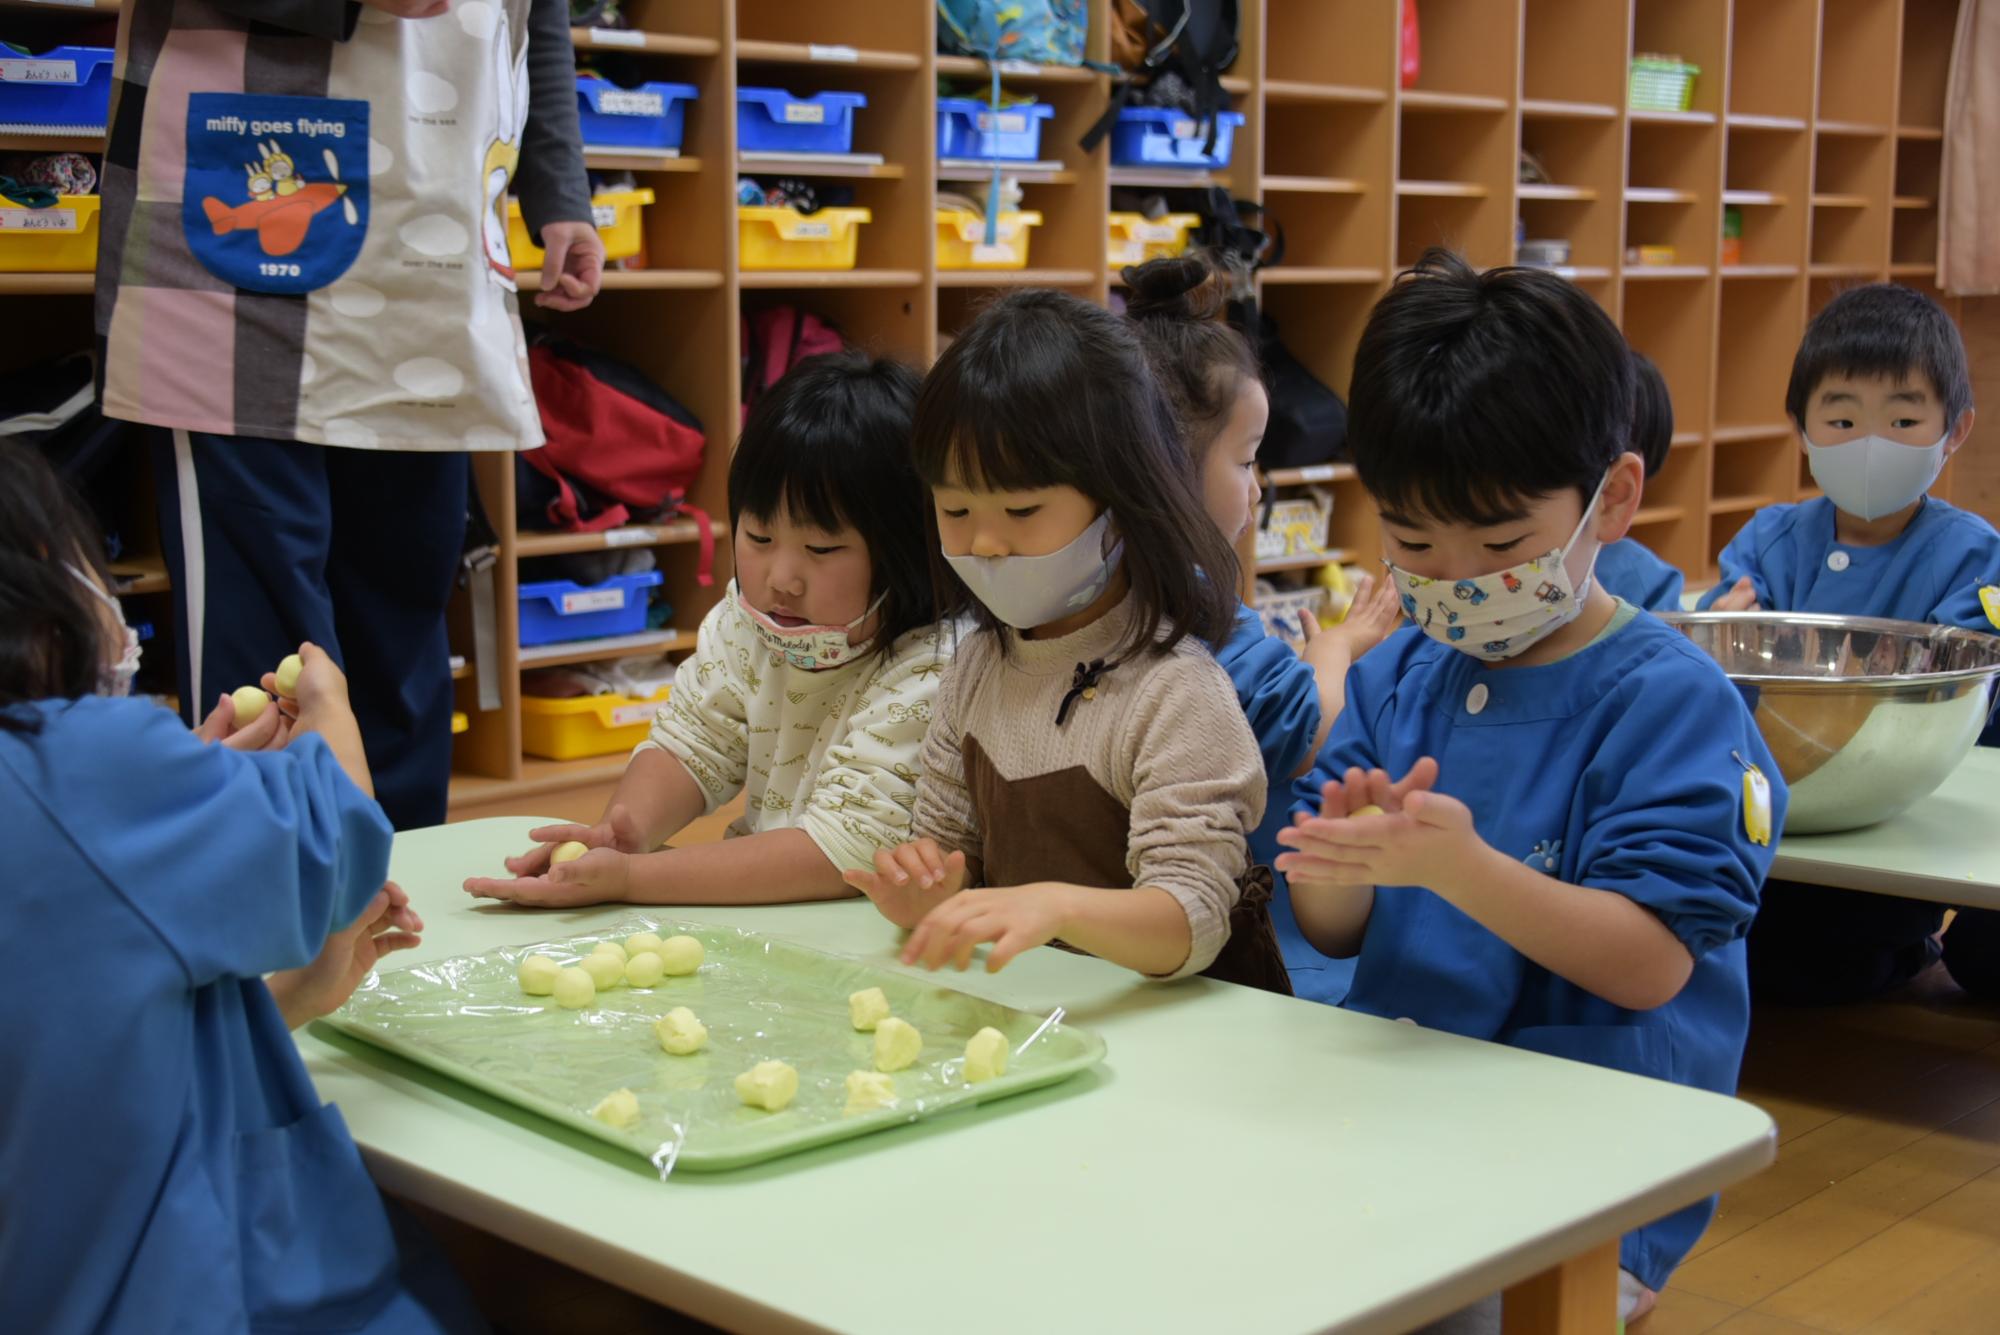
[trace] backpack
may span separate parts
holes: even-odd
[[[1248,303],[1231,303],[1230,322],[1254,342],[1264,369],[1269,401],[1269,423],[1257,453],[1258,466],[1265,471],[1293,469],[1343,460],[1347,455],[1347,409],[1339,395],[1316,377],[1281,341],[1275,321]]]
[[[1106,111],[1079,142],[1090,151],[1108,134],[1126,105],[1174,106],[1208,127],[1204,151],[1214,150],[1216,112],[1228,109],[1229,100],[1220,83],[1221,75],[1235,60],[1240,48],[1238,0],[1113,0],[1111,39],[1120,64],[1131,71],[1134,78],[1118,85]]]
[[[124,555],[126,545],[120,526],[131,517],[131,480],[146,470],[144,428],[103,416],[95,379],[96,357],[80,350],[0,376],[0,438],[10,438],[37,449],[54,470],[89,506],[105,539],[107,556],[114,560]]]
[[[981,57],[993,64],[1004,60],[1049,65],[1083,66],[1088,24],[1087,0],[937,0],[940,45],[947,53]]]
[[[530,375],[546,438],[544,446],[517,454],[517,514],[524,527],[552,526],[578,532],[597,532],[661,513],[686,515],[696,522],[700,536],[699,583],[709,584],[714,541],[708,515],[684,500],[704,458],[705,438],[700,421],[636,368],[556,334],[538,330],[529,344]]]
[[[846,344],[836,327],[814,315],[787,304],[745,313],[741,323],[742,389],[742,420],[747,422],[752,405],[794,365],[811,356],[840,351]]]

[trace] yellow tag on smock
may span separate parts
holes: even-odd
[[[1982,587],[1979,594],[1981,605],[1989,620],[1996,628],[2000,630],[2000,584]]]
[[[1771,808],[1771,791],[1768,779],[1756,765],[1746,767],[1743,778],[1744,820],[1746,835],[1753,843],[1765,846],[1770,845],[1772,837]]]

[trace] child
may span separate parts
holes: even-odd
[[[1987,521],[1926,494],[1945,462],[1968,438],[1975,419],[1964,346],[1949,315],[1927,296],[1899,284],[1874,284],[1839,294],[1812,320],[1794,360],[1786,403],[1824,497],[1763,510],[1723,549],[1720,579],[1700,605],[1722,611],[1758,609],[1967,624],[1966,592],[2000,566],[2000,536]],[[1749,945],[1752,984],[1760,994],[1792,1003],[1858,1000],[1902,984],[1954,949],[1935,940],[1946,908],[1942,904],[1780,881],[1767,886]],[[1953,972],[1973,976],[1972,966],[1961,956]],[[1978,933],[1968,930],[1959,942],[1969,952]]]
[[[1359,955],[1348,1008],[1713,1090],[1733,1091],[1749,1019],[1742,944],[1784,811],[1784,784],[1741,699],[1720,668],[1671,627],[1607,593],[1591,576],[1599,549],[1623,535],[1640,500],[1644,464],[1629,449],[1632,368],[1622,337],[1599,307],[1569,282],[1536,269],[1502,268],[1480,274],[1455,255],[1433,250],[1376,306],[1356,350],[1349,436],[1360,476],[1381,511],[1387,569],[1420,632],[1395,635],[1350,672],[1347,702],[1308,781],[1281,860],[1305,937],[1331,956]],[[1628,1235],[1622,1249],[1625,1318],[1642,1314],[1706,1224],[1712,1200]]]
[[[918,468],[931,487],[946,588],[973,597],[982,629],[968,637],[940,692],[937,717],[926,740],[913,839],[848,877],[895,924],[912,929],[904,962],[966,968],[977,945],[995,943],[985,967],[996,972],[1021,952],[1056,940],[1154,978],[1207,974],[1288,991],[1260,886],[1246,898],[1245,832],[1262,816],[1265,771],[1240,708],[1207,648],[1228,638],[1235,614],[1235,555],[1204,514],[1165,407],[1131,325],[1097,306],[1056,291],[1021,291],[994,301],[936,363],[918,401],[914,434]]]
[[[542,845],[506,864],[518,879],[469,879],[468,893],[530,905],[566,906],[618,900],[646,903],[776,903],[835,898],[850,893],[841,875],[909,839],[919,751],[951,645],[937,624],[924,541],[924,490],[909,457],[911,413],[919,381],[908,367],[850,352],[803,361],[757,403],[731,462],[728,487],[737,579],[701,625],[696,653],[679,666],[673,691],[595,826],[555,825],[530,832]],[[653,851],[690,822],[744,792],[747,808],[723,842]],[[551,869],[552,846],[575,839],[594,851]]]
[[[1249,342],[1221,318],[1226,304],[1219,273],[1201,256],[1157,260],[1125,270],[1129,316],[1136,322],[1148,359],[1179,424],[1181,442],[1196,466],[1208,515],[1234,549],[1250,529],[1261,495],[1256,460],[1270,406]],[[1269,867],[1279,854],[1276,832],[1288,824],[1291,786],[1311,765],[1342,704],[1348,667],[1394,628],[1401,612],[1387,583],[1365,578],[1344,621],[1324,631],[1310,611],[1300,614],[1306,642],[1299,653],[1266,632],[1255,608],[1239,603],[1234,631],[1217,654],[1262,751],[1268,790],[1264,821],[1248,836],[1251,863]],[[1314,951],[1299,933],[1284,882],[1279,878],[1270,914],[1296,995],[1333,1003],[1343,995],[1351,972]]]
[[[0,1167],[0,1286],[10,1330],[331,1329],[404,1332],[482,1327],[448,1273],[413,1270],[336,1109],[322,1106],[287,1030],[339,1006],[381,955],[416,944],[421,924],[386,876],[391,828],[369,793],[369,776],[341,673],[322,650],[302,645],[297,718],[283,750],[254,752],[208,743],[149,701],[123,697],[138,656],[96,555],[101,545],[47,466],[23,448],[0,440],[0,836],[19,868],[0,903],[0,968],[20,1009],[0,1037]]]
[[[1608,592],[1638,607],[1653,611],[1682,611],[1683,574],[1636,540],[1628,536],[1603,547],[1594,574]],[[1632,352],[1635,406],[1632,447],[1643,459],[1645,480],[1650,483],[1666,462],[1673,432],[1673,410],[1667,386],[1657,366],[1642,353]]]

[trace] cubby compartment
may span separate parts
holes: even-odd
[[[1478,194],[1431,194],[1428,184],[1400,184],[1396,220],[1396,265],[1400,268],[1413,263],[1430,246],[1445,246],[1462,252],[1475,266],[1488,267],[1509,262],[1512,256],[1511,229],[1503,203],[1489,199],[1484,187],[1476,187]]]
[[[1511,102],[1516,93],[1516,50],[1521,30],[1518,0],[1425,0],[1419,10],[1420,71],[1409,93],[1465,96]],[[1377,7],[1393,15],[1401,6],[1385,3]]]
[[[1715,283],[1705,280],[1626,284],[1623,327],[1631,346],[1650,357],[1660,369],[1676,408],[1676,420],[1690,430],[1705,429],[1713,348],[1711,337]]]
[[[1676,56],[1697,67],[1690,110],[1710,118],[1718,117],[1724,106],[1724,80],[1728,35],[1728,0],[1637,0],[1633,12],[1632,55],[1643,53]]]
[[[863,63],[889,55],[900,56],[920,53],[931,36],[930,6],[863,0],[819,0],[803,6],[791,0],[736,0],[736,31],[738,46],[754,54],[759,43],[820,49],[812,58],[837,71],[842,64]],[[906,68],[917,69],[921,60],[909,60]],[[688,8],[683,4],[669,4],[670,9]]]
[[[1287,94],[1305,95],[1312,89],[1341,88],[1375,90],[1385,95],[1395,86],[1399,7],[1376,0],[1268,0],[1265,21],[1265,79],[1288,87]]]
[[[1716,187],[1722,176],[1720,158],[1721,132],[1714,123],[1658,122],[1634,120],[1630,125],[1625,237],[1628,265],[1635,250],[1650,247],[1673,247],[1673,267],[1693,266],[1706,269],[1715,265],[1719,249],[1720,214]]]
[[[1271,105],[1266,109],[1265,187],[1366,188],[1391,174],[1393,110],[1384,102],[1373,103],[1286,102]]]
[[[1704,575],[1711,580],[1718,570],[1720,553],[1762,507],[1752,504],[1747,505],[1731,500],[1719,500],[1712,508],[1709,516]]]
[[[1687,572],[1701,568],[1701,541],[1710,492],[1708,447],[1696,444],[1671,450],[1661,470],[1646,482],[1642,510],[1652,531],[1642,538],[1663,559]]]
[[[1906,139],[1897,140],[1895,147],[1894,194],[1900,200],[1927,200],[1934,204],[1939,192],[1942,144],[1940,140]]]
[[[1803,122],[1814,114],[1814,65],[1806,58],[1815,44],[1818,15],[1815,0],[1739,0],[1733,8],[1727,111],[1731,114]]]
[[[1902,22],[1902,64],[1897,122],[1903,127],[1938,128],[1943,126],[1944,104],[1960,0],[1904,0]]]
[[[1898,210],[1894,213],[1892,227],[1891,265],[1900,267],[1921,265],[1934,267],[1938,258],[1939,224],[1937,210],[1933,208]]]
[[[1523,101],[1615,107],[1625,104],[1625,56],[1630,46],[1626,7],[1597,0],[1526,0],[1523,22],[1524,30],[1522,93]]]
[[[1726,140],[1724,210],[1734,210],[1739,218],[1740,266],[1755,268],[1789,266],[1795,269],[1804,261],[1809,213],[1811,137],[1803,132],[1772,132],[1731,127]]]
[[[1398,175],[1403,181],[1486,182],[1506,179],[1518,158],[1513,120],[1503,114],[1426,108],[1404,105]]]
[[[1387,239],[1388,211],[1380,193],[1326,193],[1267,189],[1265,203],[1269,223],[1282,227],[1288,241],[1284,259],[1272,273],[1296,268],[1367,269],[1380,274],[1389,259]]]
[[[1896,119],[1896,81],[1890,60],[1899,49],[1899,7],[1896,0],[1823,0],[1820,30],[1821,51],[1817,117],[1821,122],[1889,129]]]
[[[1752,511],[1792,499],[1796,489],[1795,457],[1803,453],[1790,432],[1779,432],[1725,442],[1719,438],[1713,448],[1711,489],[1712,507]]]
[[[1736,279],[1722,285],[1716,354],[1715,434],[1718,441],[1754,431],[1781,432],[1785,429],[1784,397],[1793,357],[1803,331],[1804,298],[1800,280],[1795,278]]]

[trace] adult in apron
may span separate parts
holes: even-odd
[[[382,803],[399,829],[442,822],[449,776],[452,697],[444,614],[463,546],[470,450],[520,450],[542,445],[506,239],[505,201],[511,181],[547,254],[542,304],[575,310],[593,297],[602,265],[578,140],[573,61],[565,0],[132,0],[121,12],[118,83],[105,166],[97,309],[106,415],[159,427],[153,453],[162,535],[174,587],[182,710],[191,720],[308,638],[327,647],[345,667]]]

